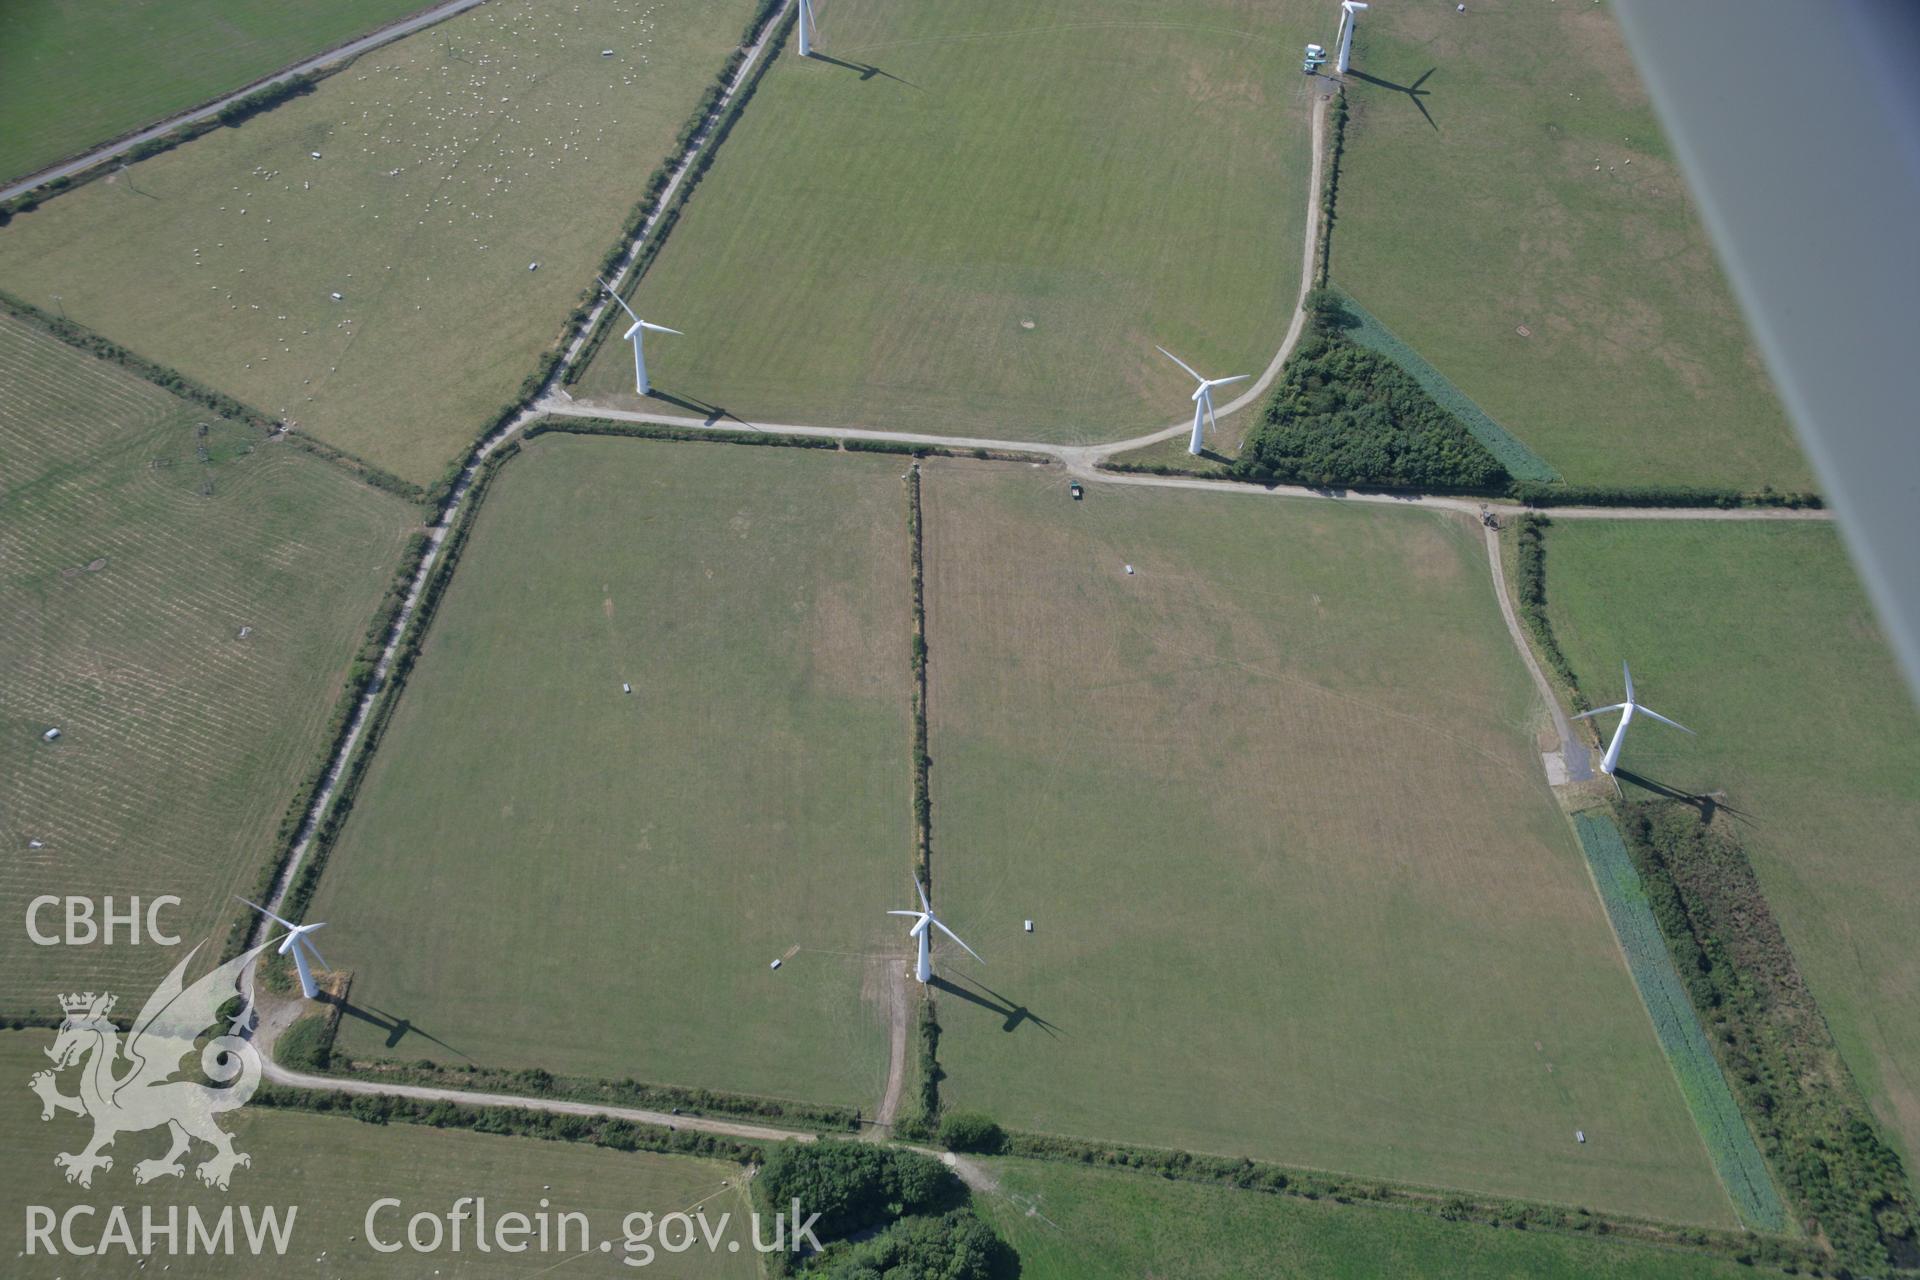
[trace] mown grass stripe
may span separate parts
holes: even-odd
[[[1564,478],[1547,462],[1499,425],[1475,402],[1336,284],[1331,286],[1360,325],[1345,332],[1356,343],[1389,358],[1402,367],[1440,405],[1457,416],[1470,433],[1493,454],[1515,479],[1545,483],[1558,483]]]
[[[1574,824],[1610,920],[1664,1050],[1719,1177],[1743,1222],[1760,1230],[1785,1231],[1788,1215],[1709,1045],[1700,1022],[1673,965],[1640,880],[1629,859],[1619,831],[1608,815],[1590,812],[1574,815]]]

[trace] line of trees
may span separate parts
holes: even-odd
[[[1673,800],[1619,805],[1620,828],[1678,971],[1765,1157],[1803,1215],[1808,1236],[1824,1236],[1843,1266],[1865,1275],[1885,1275],[1890,1268],[1920,1269],[1920,1209],[1898,1155],[1883,1141],[1768,905],[1745,852],[1709,804],[1698,807]]]

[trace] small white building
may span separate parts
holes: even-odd
[[[47,729],[42,736],[44,741],[51,742],[58,740],[61,736],[61,731],[58,727]]]

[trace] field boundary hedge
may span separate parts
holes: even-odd
[[[353,807],[356,795],[399,702],[439,604],[482,507],[487,491],[502,465],[519,454],[519,441],[508,441],[478,466],[465,503],[443,540],[442,553],[423,586],[416,606],[395,644],[393,659],[376,704],[369,712],[359,749],[344,764],[327,810],[316,817],[306,856],[280,905],[283,914],[296,921],[303,918],[333,848]],[[275,881],[285,869],[284,858],[275,871]]]
[[[915,835],[914,859],[916,880],[931,889],[931,809],[929,735],[927,715],[927,678],[928,656],[924,587],[923,529],[920,468],[916,462],[907,473],[907,528],[910,563],[911,631],[911,788]]]
[[[1709,1043],[1698,1014],[1679,977],[1648,896],[1612,817],[1599,810],[1573,814],[1574,825],[1605,909],[1658,1038],[1718,1176],[1744,1223],[1767,1232],[1786,1231],[1788,1215],[1757,1145]]]
[[[225,393],[213,389],[170,367],[155,362],[76,322],[49,313],[6,292],[0,290],[0,309],[35,327],[71,347],[118,366],[139,379],[220,416],[268,432],[271,442],[289,445],[334,464],[367,485],[416,504],[424,501],[428,491],[351,454],[293,430],[277,431],[281,420]]]
[[[524,1136],[561,1141],[581,1142],[623,1151],[639,1151],[727,1160],[746,1166],[765,1162],[765,1148],[721,1135],[687,1129],[669,1129],[614,1117],[547,1112],[539,1109],[420,1100],[401,1097],[298,1088],[262,1082],[250,1104],[273,1109],[350,1117],[371,1124],[408,1123],[506,1136]]]
[[[1544,532],[1552,523],[1544,516],[1524,514],[1515,521],[1516,597],[1522,619],[1526,624],[1537,649],[1567,688],[1574,712],[1585,712],[1591,706],[1580,688],[1572,666],[1560,646],[1547,613],[1546,546]]]
[[[323,786],[351,727],[355,710],[370,689],[382,651],[392,637],[408,591],[431,544],[425,533],[417,532],[410,537],[407,548],[370,622],[349,668],[349,674],[329,716],[322,749],[316,767],[309,771],[286,805],[273,843],[274,853],[258,867],[252,893],[253,901],[267,902],[296,847],[315,795]],[[230,959],[244,951],[258,917],[248,913],[234,917],[222,955]]]
[[[554,1074],[540,1068],[513,1069],[472,1065],[454,1067],[424,1061],[408,1062],[386,1059],[359,1059],[337,1054],[323,1071],[331,1076],[373,1083],[417,1085],[473,1093],[504,1093],[585,1103],[762,1121],[788,1126],[800,1132],[856,1134],[860,1126],[853,1108],[717,1090],[640,1081]]]
[[[1496,422],[1455,384],[1357,302],[1350,293],[1336,285],[1330,285],[1357,324],[1344,329],[1348,339],[1385,357],[1406,371],[1435,402],[1453,414],[1516,481],[1543,484],[1559,483],[1563,478],[1554,468]]]
[[[630,251],[635,257],[620,286],[620,297],[628,300],[670,235],[693,192],[782,48],[794,24],[791,19],[769,38],[756,68],[718,118],[713,114],[749,50],[785,0],[761,0],[739,44],[681,130],[667,160],[650,175],[642,200],[633,207],[613,248],[602,259],[599,276],[616,270]],[[620,310],[606,307],[562,376],[563,384],[573,386],[604,344]],[[660,209],[659,199],[689,146],[706,130],[708,138],[692,161],[670,205]],[[634,238],[658,209],[658,220],[644,243],[634,246]],[[599,292],[597,283],[587,295],[587,303]]]
[[[1315,287],[1325,287],[1329,280],[1332,236],[1337,216],[1337,195],[1340,165],[1344,152],[1344,136],[1349,114],[1344,85],[1334,81],[1332,92],[1333,105],[1330,110],[1330,132],[1328,148],[1328,169],[1320,206],[1320,230],[1316,251]]]
[[[523,440],[547,434],[568,434],[588,436],[615,436],[678,442],[693,442],[888,454],[918,458],[941,457],[1031,463],[1053,463],[1049,455],[980,448],[958,448],[914,442],[718,428],[693,427],[568,415],[547,415],[533,421],[520,434]]]
[[[352,65],[359,55],[275,82],[278,71],[251,82],[255,87],[249,93],[247,85],[174,113],[174,118],[201,110],[237,91],[242,95],[212,115],[180,123],[164,133],[138,143],[123,154],[103,157],[88,167],[32,187],[0,205],[0,227],[16,215],[32,212],[51,198],[198,139],[221,128],[235,127],[294,98],[308,95],[324,79]],[[81,155],[107,147],[154,126],[148,123],[59,159],[41,170],[58,167]],[[364,37],[355,36],[335,48]]]
[[[1336,491],[1404,497],[1445,496],[1513,501],[1531,509],[1550,510],[1557,507],[1596,506],[1717,509],[1760,508],[1823,509],[1824,501],[1819,494],[1801,491],[1744,491],[1696,488],[1555,486],[1516,482],[1504,489],[1480,489],[1440,486],[1406,487],[1337,481],[1330,484],[1300,484],[1305,487],[1328,492]],[[1099,462],[1097,470],[1122,474],[1145,474],[1216,480],[1267,488],[1293,482],[1236,475],[1227,470],[1203,470],[1171,464],[1126,462],[1107,457]]]
[[[1120,1143],[1105,1143],[1030,1132],[1006,1131],[1005,1155],[1029,1159],[1135,1171],[1163,1178],[1343,1204],[1365,1203],[1493,1227],[1619,1238],[1641,1243],[1715,1254],[1746,1264],[1760,1263],[1821,1276],[1830,1259],[1813,1245],[1784,1236],[1672,1225],[1646,1219],[1542,1202],[1469,1195],[1443,1189],[1279,1165],[1269,1162]]]
[[[1899,1157],[1886,1144],[1765,899],[1750,860],[1727,824],[1714,821],[1716,805],[1665,800],[1618,805],[1620,826],[1675,965],[1697,1010],[1713,1025],[1713,1048],[1753,1124],[1774,1170],[1808,1220],[1807,1234],[1824,1236],[1842,1263],[1865,1274],[1884,1275],[1892,1266],[1920,1271],[1920,1212]]]

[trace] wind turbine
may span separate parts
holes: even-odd
[[[634,352],[636,381],[636,393],[643,396],[650,393],[650,385],[644,361],[643,346],[644,330],[685,336],[680,331],[643,321],[633,310],[603,278],[598,280],[633,321],[622,337],[632,343]]]
[[[801,57],[812,57],[812,39],[815,22],[811,0],[798,0],[798,52]]]
[[[1195,404],[1195,415],[1189,447],[1189,453],[1196,456],[1202,454],[1203,422],[1217,428],[1211,396],[1212,387],[1243,381],[1252,375],[1237,375],[1223,378],[1207,379],[1163,347],[1155,347],[1196,379],[1199,385],[1192,397]]]
[[[1356,12],[1370,8],[1369,4],[1358,0],[1342,0],[1342,13],[1339,40],[1339,50],[1337,62],[1337,71],[1343,75],[1349,70],[1351,47],[1354,29],[1357,24]]]
[[[1693,731],[1635,701],[1634,686],[1627,664],[1622,662],[1627,701],[1576,715],[1575,719],[1585,719],[1616,711],[1622,712],[1622,717],[1613,735],[1600,766],[1602,773],[1613,776],[1624,744],[1628,727],[1637,713],[1641,713],[1670,726],[1692,735]]]
[[[254,902],[243,898],[236,898],[261,914],[289,929],[289,933],[277,949],[278,955],[292,954],[298,973],[303,994],[309,1000],[317,999],[319,994],[308,960],[308,952],[323,967],[329,967],[307,935],[324,927],[326,923],[296,925]]]
[[[916,922],[909,933],[918,940],[916,979],[923,984],[929,982],[932,975],[930,960],[930,926],[940,929],[977,960],[984,964],[984,960],[975,952],[932,912],[924,889],[916,878],[916,886],[922,906],[920,910],[893,910],[887,914],[916,917]]]

